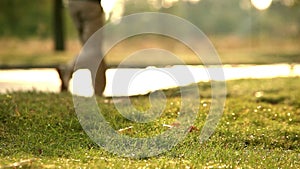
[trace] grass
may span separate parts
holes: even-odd
[[[77,53],[80,49],[79,43],[75,41],[69,42],[66,45],[67,50],[63,52],[55,52],[53,42],[49,39],[30,39],[24,40],[8,38],[0,39],[0,65],[8,65],[12,66],[17,65],[47,65],[61,63],[65,63],[73,58]]]
[[[108,152],[91,141],[82,128],[75,114],[71,95],[67,93],[58,94],[33,92],[19,92],[0,95],[0,166],[14,168],[13,164],[19,168],[156,168],[296,168],[300,168],[300,101],[299,78],[277,78],[260,80],[248,79],[227,81],[227,98],[224,113],[215,132],[207,143],[200,144],[198,138],[211,103],[209,83],[202,83],[198,85],[201,92],[200,108],[193,130],[190,131],[185,139],[169,151],[155,157],[136,159],[119,157]],[[148,135],[154,135],[166,130],[161,124],[173,124],[180,108],[180,96],[177,89],[164,91],[168,99],[164,112],[158,120],[151,123],[139,124],[133,122],[122,117],[111,102],[110,98],[97,98],[97,102],[102,105],[101,108],[105,117],[116,130],[132,126],[132,129],[124,130],[121,134],[136,137],[142,137]],[[139,110],[146,110],[149,106],[148,96],[131,97],[132,104]]]
[[[223,64],[263,64],[286,63],[299,63],[300,61],[299,39],[264,39],[260,38],[244,39],[232,36],[226,37],[211,37],[210,39],[217,50],[221,59]],[[66,42],[66,50],[62,52],[57,52],[53,51],[53,42],[49,39],[33,39],[21,40],[8,38],[4,39],[0,39],[0,65],[7,65],[11,66],[18,65],[47,65],[65,63],[69,61],[81,51],[81,46],[77,39],[71,39]],[[139,50],[149,48],[158,48],[167,50],[171,52],[188,64],[202,64],[198,57],[188,48],[180,42],[169,38],[150,35],[137,36],[121,42],[112,48],[105,58],[109,65],[118,65],[123,60],[131,54]],[[130,61],[131,65],[167,65],[179,62],[177,60],[151,56],[151,57],[146,56],[142,57],[137,57]]]

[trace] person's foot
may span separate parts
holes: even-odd
[[[73,70],[73,69],[69,67],[71,66],[66,65],[62,65],[58,67],[57,70],[59,74],[61,81],[61,91],[68,91],[69,87],[69,82],[72,76]]]

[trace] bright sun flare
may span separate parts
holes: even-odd
[[[272,2],[272,0],[251,0],[252,5],[259,10],[264,10],[270,7],[270,6]]]
[[[103,8],[104,12],[108,14],[108,13],[112,12],[113,9],[115,5],[116,1],[117,0],[102,0],[101,3],[101,4]]]

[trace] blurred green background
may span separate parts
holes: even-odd
[[[126,0],[125,15],[137,12],[150,11],[157,11],[175,14],[188,20],[197,26],[208,35],[215,36],[226,36],[230,35],[243,36],[270,36],[278,38],[299,38],[300,34],[300,0],[278,0],[274,1],[270,8],[264,11],[257,10],[249,4],[250,0],[202,0],[196,3],[192,3],[187,1],[180,1],[167,8],[158,9],[146,3],[150,1],[130,0]],[[48,38],[52,36],[53,10],[54,0],[32,0],[24,2],[23,0],[0,0],[0,37],[7,37],[27,38],[31,37]],[[68,37],[72,37],[76,34],[66,8],[64,15],[66,28],[65,31]],[[295,1],[293,4],[289,4],[290,1]]]
[[[173,1],[161,0],[149,0],[145,1],[137,0],[123,0],[124,6],[123,16],[137,12],[156,11],[173,14],[186,19],[194,24],[198,27],[208,36],[215,46],[218,51],[223,62],[228,63],[255,63],[300,62],[300,0],[274,0],[269,8],[265,10],[258,10],[252,5],[250,0],[177,0]],[[68,12],[67,1],[63,1],[62,9],[63,19],[63,34],[65,41],[65,49],[63,53],[54,51],[55,46],[53,41],[55,33],[54,28],[55,19],[54,14],[54,5],[56,0],[32,0],[28,1],[18,0],[0,0],[0,64],[40,64],[44,62],[59,62],[68,60],[75,55],[80,49],[80,45],[77,39],[77,34]],[[142,26],[137,23],[134,27]],[[16,61],[15,57],[22,58]],[[118,59],[111,61],[117,63]],[[50,60],[48,56],[52,56]]]

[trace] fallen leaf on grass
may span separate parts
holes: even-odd
[[[189,132],[198,131],[200,130],[195,126],[190,126],[187,131]]]
[[[174,127],[179,127],[180,125],[181,124],[177,122],[175,123],[170,124],[172,125],[164,124],[163,123],[163,127],[173,128]],[[189,132],[199,131],[199,129],[195,126],[191,126],[186,130]]]
[[[179,122],[175,122],[171,124],[173,127],[179,127],[181,124]]]
[[[180,123],[179,122],[175,122],[169,125],[170,124],[163,124],[163,127],[173,128],[174,127],[179,127],[180,125]]]

